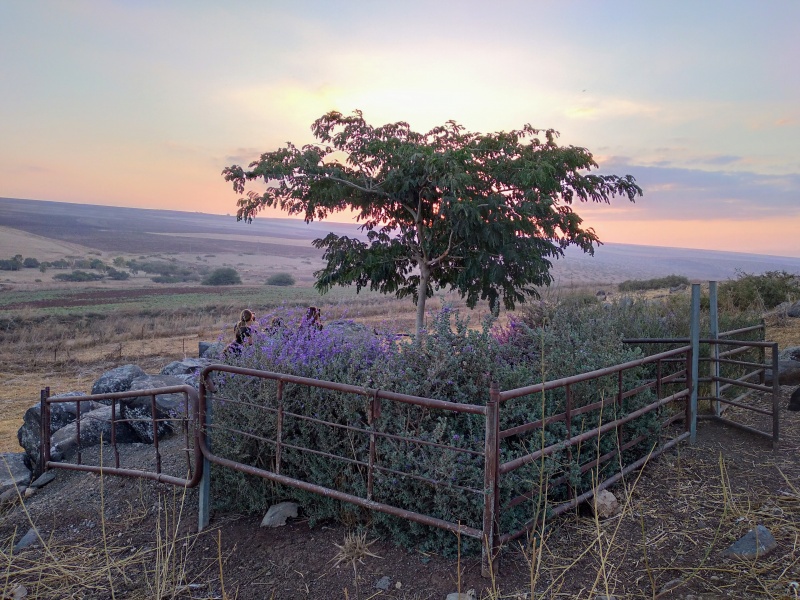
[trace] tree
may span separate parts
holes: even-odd
[[[281,273],[276,273],[267,278],[266,285],[277,286],[292,286],[296,283],[295,279],[291,274],[283,272],[279,272]]]
[[[535,287],[550,284],[550,259],[560,257],[568,245],[575,245],[591,254],[600,242],[593,229],[582,227],[582,219],[571,209],[574,200],[608,203],[614,195],[625,195],[632,201],[643,192],[632,176],[599,175],[587,173],[598,166],[586,148],[557,146],[555,130],[537,130],[528,125],[519,130],[489,134],[471,133],[452,120],[423,134],[412,131],[405,121],[376,127],[367,124],[359,110],[349,117],[333,111],[316,120],[310,128],[319,143],[298,148],[289,142],[284,148],[265,153],[246,170],[236,164],[223,170],[223,177],[242,195],[248,181],[262,179],[269,187],[262,193],[251,191],[238,201],[237,219],[249,222],[263,208],[276,207],[309,222],[345,210],[354,210],[368,241],[332,234],[312,242],[324,251],[325,268],[315,273],[315,286],[322,294],[335,285],[350,285],[413,298],[417,304],[416,329],[422,329],[426,299],[437,289],[455,289],[472,308],[480,298],[487,300],[494,311],[501,299],[509,310],[528,296],[538,297]]]
[[[203,285],[207,285],[218,286],[242,284],[241,279],[238,273],[235,269],[228,267],[223,267],[221,268],[217,268],[202,280]]]

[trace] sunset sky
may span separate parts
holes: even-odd
[[[604,173],[633,174],[646,193],[635,205],[618,198],[611,206],[578,206],[576,210],[604,241],[738,251],[800,257],[800,4],[797,0],[725,1],[673,0],[669,2],[569,0],[486,1],[264,1],[146,0],[88,1],[1,0],[0,5],[0,197],[5,197],[234,214],[238,196],[219,174],[226,165],[247,163],[289,141],[299,145],[312,141],[309,124],[327,111],[360,109],[372,125],[403,120],[422,132],[453,118],[471,131],[491,132],[531,126],[561,131],[560,143],[588,147]]]

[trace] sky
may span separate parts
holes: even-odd
[[[244,165],[290,141],[297,145],[313,142],[310,123],[332,109],[347,114],[358,108],[373,126],[404,120],[421,133],[452,119],[470,131],[495,132],[531,126],[560,131],[559,143],[589,148],[603,174],[633,175],[645,194],[633,204],[619,197],[609,205],[579,205],[574,208],[605,242],[723,250],[800,257],[800,34],[800,1],[674,0],[663,2],[644,0],[409,1],[135,0],[0,0],[0,197],[235,214],[238,196],[220,174],[227,165]]]

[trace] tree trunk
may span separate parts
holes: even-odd
[[[416,336],[419,341],[424,325],[425,308],[427,297],[427,289],[430,276],[430,272],[428,266],[424,264],[420,264],[420,282],[418,290],[418,294],[416,320]]]

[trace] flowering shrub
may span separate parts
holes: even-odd
[[[631,330],[626,318],[659,336],[689,335],[676,329],[689,322],[682,307],[602,306],[598,304],[568,303],[541,310],[535,322],[512,318],[503,326],[489,319],[477,329],[447,307],[433,317],[427,332],[417,341],[402,341],[352,322],[339,320],[321,327],[298,314],[266,317],[240,355],[229,357],[231,364],[458,403],[486,404],[492,380],[502,389],[511,389],[630,361],[643,355],[640,348],[620,342]],[[483,456],[485,425],[483,416],[443,411],[392,401],[380,401],[380,413],[370,422],[369,396],[285,383],[283,390],[282,448],[279,473],[362,497],[367,496],[370,428],[391,436],[375,436],[376,469],[372,486],[373,500],[481,529],[483,503],[484,471]],[[227,469],[216,469],[212,478],[216,507],[239,512],[263,512],[271,503],[291,498],[300,502],[311,521],[334,518],[349,524],[366,523],[401,543],[425,550],[453,551],[456,539],[452,534],[292,488],[288,488]],[[259,378],[220,375],[214,404],[212,442],[216,454],[271,471],[276,468],[277,383]],[[532,507],[565,499],[570,486],[576,495],[592,488],[593,469],[581,472],[580,466],[618,448],[617,432],[611,431],[592,441],[560,452],[501,477],[500,504],[527,492],[532,500],[502,511],[502,528],[519,527],[534,516]],[[500,413],[502,430],[563,412],[566,400],[563,388],[503,402]],[[500,461],[504,462],[566,439],[566,423],[557,422],[502,440]],[[573,436],[651,403],[653,394],[646,390],[617,403],[575,415],[570,423]],[[621,427],[624,442],[644,433],[644,440],[625,451],[626,462],[649,453],[658,435],[658,415],[649,413]],[[616,396],[618,380],[615,375],[571,386],[573,409]],[[644,367],[624,371],[623,384],[628,390],[649,376]],[[599,475],[602,480],[620,469],[618,459],[602,464]]]

